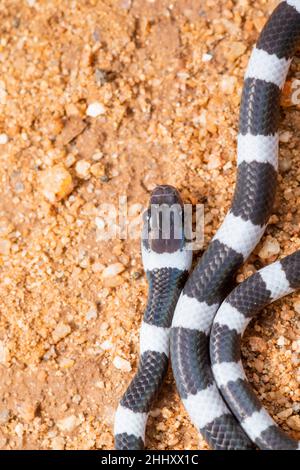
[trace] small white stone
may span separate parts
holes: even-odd
[[[75,170],[76,170],[77,175],[81,178],[86,178],[88,177],[90,173],[90,169],[91,165],[88,161],[84,160],[79,160],[76,164]]]
[[[218,155],[210,155],[207,165],[207,168],[210,170],[215,169],[219,167],[220,167],[221,163],[220,159]]]
[[[53,338],[53,339],[55,343],[67,336],[71,331],[71,329],[69,325],[63,323],[59,323],[55,329],[52,334]]]
[[[8,140],[8,138],[7,134],[3,133],[1,133],[0,136],[0,145],[4,145],[7,144]]]
[[[96,263],[93,263],[92,268],[93,272],[97,273],[101,272],[104,268],[105,267],[102,263],[98,262],[94,262]]]
[[[286,339],[282,336],[280,336],[277,341],[277,345],[281,347],[285,345],[286,341]]]
[[[280,133],[279,137],[279,141],[282,142],[286,143],[290,141],[292,136],[292,133],[288,131],[283,131],[285,132]]]
[[[87,116],[93,117],[97,117],[100,115],[101,115],[105,114],[105,110],[104,106],[100,103],[99,102],[95,102],[90,104],[89,105],[86,112]]]
[[[57,424],[58,428],[62,431],[68,432],[72,432],[79,424],[79,422],[78,418],[74,415],[71,415],[58,421]]]
[[[6,364],[8,356],[8,352],[6,347],[3,341],[0,341],[0,364]]]
[[[294,304],[294,308],[297,313],[300,314],[300,301],[295,301]]]
[[[298,352],[296,353],[300,353],[300,339],[293,341],[292,344],[292,350]]]
[[[1,105],[5,105],[6,104],[7,94],[5,86],[5,83],[2,81],[0,81],[0,103]]]
[[[100,347],[101,349],[107,351],[105,350],[109,350],[112,349],[113,345],[110,340],[106,340],[102,343],[101,343]]]
[[[103,218],[99,217],[96,217],[95,219],[95,223],[98,229],[103,230],[105,226],[105,222]]]
[[[58,436],[56,437],[54,437],[51,442],[51,446],[52,450],[64,450],[65,444],[65,442],[63,438]]]
[[[9,421],[10,413],[8,409],[4,409],[0,411],[0,424],[4,424],[8,422]]]
[[[124,371],[131,371],[131,367],[130,363],[126,360],[120,357],[121,356],[116,356],[113,361],[113,365],[118,369]]]
[[[19,438],[22,438],[24,430],[24,426],[20,423],[18,423],[15,427],[15,432]]]
[[[103,157],[103,153],[99,150],[98,150],[93,154],[92,158],[94,161],[98,161],[102,159]]]
[[[97,317],[97,306],[92,306],[88,311],[86,314],[86,318],[88,321],[94,319],[98,318]]]
[[[258,255],[261,259],[267,259],[275,255],[278,255],[280,251],[280,246],[277,240],[270,236],[268,236],[264,242],[262,247],[259,252]]]
[[[102,277],[105,278],[113,277],[123,272],[125,269],[124,265],[120,263],[115,263],[108,266],[104,269],[102,273]]]
[[[221,91],[228,95],[233,93],[235,89],[237,81],[237,78],[234,76],[228,76],[226,75],[221,79],[220,86]]]
[[[202,60],[203,62],[207,62],[211,61],[213,57],[212,55],[208,53],[204,53],[202,56]]]

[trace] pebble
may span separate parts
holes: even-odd
[[[105,176],[105,165],[101,163],[97,163],[93,165],[92,164],[91,170],[90,170],[93,176],[97,177],[101,177]]]
[[[23,403],[18,406],[18,411],[21,418],[23,420],[27,423],[28,423],[34,420],[36,411],[36,406],[33,405],[29,403]]]
[[[131,365],[128,361],[124,359],[119,356],[116,356],[113,361],[113,365],[118,369],[124,371],[131,371]]]
[[[280,336],[277,341],[277,345],[281,347],[285,345],[286,341],[286,339],[282,336]]]
[[[292,160],[290,158],[284,157],[279,160],[279,167],[282,172],[288,172],[292,167]]]
[[[99,150],[98,150],[93,154],[92,158],[94,161],[98,161],[102,159],[103,157],[103,153]]]
[[[149,415],[154,418],[158,417],[161,413],[161,409],[157,408],[153,410],[150,410]]]
[[[5,446],[8,441],[6,437],[1,434],[0,435],[0,449],[1,449]]]
[[[295,303],[294,301],[294,308],[296,312],[296,313],[300,314],[300,301],[296,301]]]
[[[292,417],[288,418],[287,423],[290,428],[296,431],[300,431],[300,416],[298,415],[294,415],[296,416],[290,416]]]
[[[7,239],[0,239],[0,255],[8,256],[10,254],[11,246],[11,241]]]
[[[75,168],[77,176],[80,178],[86,179],[87,178],[90,176],[90,169],[91,165],[88,161],[84,160],[79,160],[76,164]]]
[[[267,346],[266,345],[265,341],[261,338],[256,336],[251,336],[253,337],[249,337],[249,343],[252,350],[255,351],[261,352],[265,351]]]
[[[208,53],[204,53],[202,56],[202,62],[207,62],[211,61],[213,57],[212,55]]]
[[[297,352],[300,353],[300,339],[293,341],[292,344],[292,350]]]
[[[86,314],[86,320],[90,320],[98,318],[97,317],[97,306],[95,305],[90,308]]]
[[[207,166],[208,169],[214,169],[218,168],[221,164],[221,162],[219,156],[215,155],[211,155],[209,158],[209,160]]]
[[[235,76],[224,76],[221,81],[220,84],[220,88],[223,93],[230,95],[228,94],[233,94],[234,92],[237,80]]]
[[[280,251],[280,246],[278,241],[274,238],[270,236],[268,236],[265,240],[262,247],[259,252],[258,255],[261,259],[265,260],[275,255],[278,255]]]
[[[283,419],[284,420],[293,414],[293,410],[292,408],[288,408],[288,409],[282,411],[277,414],[277,416],[279,419]]]
[[[103,230],[105,226],[105,222],[103,218],[101,217],[96,217],[95,220],[96,227],[100,230]]]
[[[6,87],[4,82],[0,80],[0,105],[4,105],[6,104],[7,94]]]
[[[58,164],[53,167],[44,171],[40,175],[40,183],[43,195],[46,199],[52,203],[56,202],[61,200],[67,196],[72,192],[74,186],[71,174],[65,169],[63,165]]]
[[[123,264],[119,263],[115,263],[108,266],[103,270],[102,275],[103,278],[107,278],[116,276],[121,273],[125,270],[125,266]]]
[[[68,432],[72,432],[79,424],[79,422],[78,418],[74,415],[71,415],[58,421],[57,424],[58,428],[62,431]]]
[[[288,131],[283,131],[285,132],[280,133],[279,137],[279,141],[282,142],[287,143],[291,140],[292,136],[292,133]]]
[[[8,409],[4,409],[0,411],[0,424],[4,424],[8,422],[10,417],[10,413]]]
[[[105,266],[101,263],[100,262],[96,262],[92,264],[92,270],[94,273],[98,273],[102,271],[103,270]]]
[[[63,438],[58,436],[54,438],[53,438],[51,442],[51,446],[52,450],[64,450],[65,446],[65,442]]]
[[[24,426],[20,423],[18,423],[15,427],[14,429],[16,434],[19,438],[20,440],[23,436],[24,430]]]
[[[8,138],[7,134],[3,133],[1,133],[0,136],[0,145],[4,145],[7,144],[8,140]]]
[[[68,325],[61,322],[60,322],[55,329],[52,334],[53,339],[55,343],[56,343],[67,336],[71,331],[71,327]]]
[[[0,364],[6,364],[8,356],[8,352],[6,347],[3,341],[0,341]]]
[[[255,359],[254,361],[254,365],[255,369],[259,372],[262,372],[264,368],[264,363],[263,361],[259,359]]]
[[[247,48],[245,44],[241,42],[237,41],[231,41],[229,45],[228,43],[228,47],[224,53],[225,57],[231,62],[233,62],[239,57],[243,55]]]
[[[86,112],[87,116],[92,117],[97,117],[100,115],[101,115],[105,114],[105,109],[103,105],[101,103],[97,102],[94,102],[90,104],[89,105]]]
[[[105,340],[102,344],[101,342],[100,348],[103,350],[108,350],[112,349],[113,345],[110,340]]]
[[[64,369],[68,369],[72,367],[73,366],[75,362],[74,360],[69,358],[64,357],[59,360],[59,366]]]
[[[120,7],[123,9],[128,10],[130,9],[132,4],[132,0],[122,0],[120,4]]]

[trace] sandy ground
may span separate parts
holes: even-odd
[[[276,1],[216,0],[104,0],[2,0],[0,4],[0,415],[0,449],[111,449],[113,445],[112,424],[117,403],[136,369],[138,357],[138,331],[146,301],[147,286],[141,262],[138,239],[101,241],[102,218],[99,204],[108,203],[118,205],[120,196],[127,195],[130,221],[138,215],[137,203],[147,204],[150,190],[158,183],[169,183],[179,188],[186,203],[205,203],[205,248],[227,212],[233,192],[236,168],[236,141],[239,104],[244,73],[251,48]],[[299,395],[299,329],[300,295],[294,294],[266,310],[248,329],[243,345],[243,356],[248,376],[258,395],[274,418],[290,435],[300,438]],[[293,63],[283,98],[279,186],[274,212],[263,240],[237,276],[238,283],[257,269],[300,248],[300,166],[298,152],[300,141],[300,108],[291,103],[291,86],[300,74],[300,58]],[[170,372],[147,426],[147,447],[151,449],[195,449],[207,447],[191,424],[178,398]]]

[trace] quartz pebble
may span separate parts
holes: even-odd
[[[58,421],[57,424],[58,428],[62,431],[68,432],[72,432],[79,424],[79,422],[78,418],[74,415],[70,415],[70,416],[64,418]]]
[[[274,238],[270,236],[268,236],[263,243],[263,245],[260,250],[258,254],[259,257],[264,260],[268,259],[280,253],[280,246],[278,241]]]
[[[202,56],[202,60],[203,62],[207,62],[211,61],[213,57],[212,55],[208,53],[204,53]]]
[[[8,422],[10,417],[10,411],[7,409],[4,409],[0,410],[0,424],[4,424]]]
[[[284,337],[282,336],[280,336],[277,341],[277,345],[281,347],[285,345],[286,343],[286,341]]]
[[[91,164],[87,161],[85,160],[81,160],[77,162],[75,167],[77,176],[84,179],[89,177]]]
[[[4,145],[7,144],[8,140],[8,136],[6,134],[2,133],[0,135],[0,145]]]
[[[102,272],[102,277],[105,278],[113,277],[121,273],[125,270],[125,266],[120,263],[115,263],[106,267]]]
[[[8,356],[8,352],[6,347],[3,341],[0,341],[0,364],[6,364]]]
[[[120,357],[121,356],[116,356],[113,361],[113,365],[118,369],[123,371],[127,371],[127,372],[131,371],[131,367],[130,363],[126,360]]]
[[[284,410],[278,413],[277,416],[280,419],[284,420],[286,419],[293,414],[293,409],[289,408],[289,409]]]
[[[4,239],[0,238],[0,255],[3,255],[8,256],[10,252],[11,248],[11,241],[7,239]]]
[[[63,437],[57,436],[51,440],[51,446],[52,450],[64,450],[65,446],[65,442]]]
[[[300,314],[300,301],[296,301],[295,303],[294,301],[294,308],[297,313]]]
[[[56,343],[67,336],[71,331],[71,327],[68,325],[63,323],[59,323],[53,332],[52,335],[54,342]]]
[[[252,350],[255,351],[261,352],[265,351],[267,346],[265,342],[262,338],[255,336],[249,338],[249,343]]]
[[[59,201],[67,196],[72,192],[73,188],[73,182],[71,174],[65,169],[63,165],[59,164],[44,171],[40,175],[40,183],[42,192],[46,199],[48,199],[52,203]]]
[[[90,308],[86,314],[86,318],[88,321],[94,319],[98,318],[97,317],[97,306],[95,305]]]
[[[300,416],[298,415],[294,415],[296,416],[290,416],[292,417],[288,418],[287,423],[290,428],[296,431],[300,431]]]
[[[103,105],[102,104],[98,102],[96,102],[89,104],[89,105],[86,112],[87,116],[91,117],[95,117],[94,118],[104,114],[105,113],[105,109]]]

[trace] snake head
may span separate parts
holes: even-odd
[[[189,266],[191,261],[191,253],[185,249],[185,245],[186,241],[184,231],[184,208],[182,200],[177,189],[169,185],[160,185],[153,190],[150,197],[149,207],[145,212],[143,218],[142,245],[142,253],[144,266],[146,270],[151,265],[152,268],[163,266],[164,261],[166,266],[170,265],[170,261],[172,257],[171,267],[176,267],[176,259],[180,265]]]

